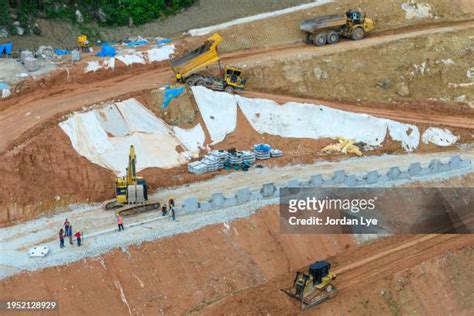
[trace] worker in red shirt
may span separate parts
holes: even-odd
[[[78,231],[73,235],[76,237],[77,242],[77,246],[81,246],[81,233],[82,232]]]
[[[117,222],[119,231],[120,231],[124,230],[123,221],[123,217],[118,213],[116,214],[117,218]]]

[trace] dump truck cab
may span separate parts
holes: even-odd
[[[245,85],[246,80],[242,78],[241,73],[242,75],[242,69],[236,67],[226,66],[224,68],[224,79],[226,86],[231,87],[234,89],[243,89]]]
[[[358,27],[362,27],[364,31],[364,33],[366,33],[370,32],[375,29],[375,25],[374,21],[370,18],[366,17],[366,14],[361,12],[357,10],[351,10],[353,9],[346,11],[347,22],[347,26],[349,29],[348,31],[351,35],[354,31],[354,28]]]

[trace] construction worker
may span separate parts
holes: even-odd
[[[175,212],[174,207],[172,207],[170,208],[172,219],[174,222],[175,220]]]
[[[168,204],[170,208],[175,206],[175,203],[173,198],[171,198],[170,197],[169,202]]]
[[[182,84],[184,83],[182,76],[180,73],[177,73],[176,75],[176,79],[177,83]]]
[[[66,218],[64,222],[64,230],[65,236],[68,236],[69,232],[69,229],[70,223],[67,218]]]
[[[164,204],[161,209],[162,213],[162,216],[166,216],[167,212],[167,208],[166,204]]]
[[[70,223],[69,226],[68,231],[66,235],[67,236],[69,237],[69,241],[70,245],[73,245],[72,234],[72,226]]]
[[[77,246],[79,246],[80,248],[81,244],[81,233],[82,232],[78,231],[73,235],[76,237],[77,242]]]
[[[123,221],[123,217],[118,213],[116,214],[117,218],[117,222],[119,231],[120,231],[124,230]]]
[[[65,247],[64,244],[64,232],[62,228],[61,228],[59,232],[60,248],[64,248]]]

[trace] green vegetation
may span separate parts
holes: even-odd
[[[171,15],[175,14],[181,10],[190,6],[196,1],[194,0],[0,0],[0,27],[3,27],[12,32],[14,28],[12,24],[13,22],[10,13],[14,14],[15,18],[25,30],[26,33],[30,30],[32,21],[37,17],[49,19],[59,19],[78,24],[86,24],[96,23],[103,26],[113,26],[138,25]],[[77,9],[83,18],[78,18],[76,14]]]

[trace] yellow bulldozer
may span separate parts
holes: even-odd
[[[300,23],[300,29],[306,33],[305,42],[309,44],[312,43],[317,46],[323,46],[327,44],[334,44],[338,42],[341,37],[346,37],[355,40],[360,40],[364,38],[366,33],[373,31],[375,28],[375,22],[359,11],[351,9],[347,11],[345,15],[340,14],[320,16],[306,20]]]
[[[175,58],[170,61],[171,67],[175,74],[176,78],[179,83],[185,83],[189,86],[204,86],[213,90],[234,93],[235,90],[243,90],[245,86],[246,80],[242,78],[242,69],[235,67],[228,66],[222,67],[218,50],[218,46],[223,40],[220,34],[216,33],[209,37],[203,45],[193,50]],[[216,63],[219,65],[219,76],[215,76],[209,73],[203,72],[203,69]]]
[[[296,299],[300,302],[302,311],[305,310],[323,302],[328,299],[332,298],[336,295],[337,291],[332,283],[335,279],[336,275],[330,272],[331,264],[326,261],[317,261],[302,271],[297,272],[295,278],[291,287],[281,290],[291,297]]]

